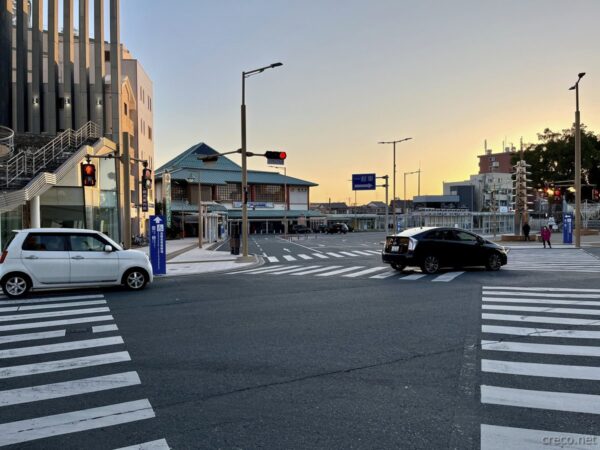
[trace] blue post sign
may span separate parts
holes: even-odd
[[[376,174],[352,174],[352,190],[358,191],[359,190],[376,190]]]
[[[154,216],[150,216],[150,259],[154,275],[162,275],[166,274],[166,251],[165,220],[164,216],[156,215]]]
[[[569,213],[565,213],[563,216],[563,243],[568,244],[573,244],[573,214]]]

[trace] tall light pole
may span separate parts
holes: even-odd
[[[253,75],[259,74],[268,69],[282,66],[281,61],[270,65],[242,73],[242,93],[241,116],[241,138],[242,144],[241,148],[242,162],[242,250],[243,252],[242,259],[248,259],[248,216],[247,203],[248,199],[247,170],[247,158],[246,135],[246,116],[245,93],[245,79]]]
[[[576,96],[575,127],[575,171],[574,175],[575,193],[575,245],[578,249],[581,245],[581,135],[580,122],[579,99],[579,91],[578,86],[581,79],[586,73],[582,72],[578,74],[578,81],[568,90],[575,90]]]
[[[406,228],[408,216],[407,213],[407,206],[406,185],[406,177],[407,175],[416,174],[418,173],[420,177],[420,170],[416,170],[418,171],[406,172],[404,174],[404,200],[403,204],[404,222]],[[419,189],[419,194],[420,192],[420,187]]]
[[[393,221],[393,229],[395,234],[397,231],[396,210],[395,206],[396,194],[396,144],[413,139],[410,137],[398,140],[390,141],[381,141],[377,144],[393,144],[393,199],[392,203],[393,205],[392,209]]]

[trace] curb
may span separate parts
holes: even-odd
[[[193,276],[204,275],[208,275],[224,273],[233,273],[237,271],[230,269],[225,269],[223,270],[207,272],[189,273],[183,274],[161,275],[155,276],[155,280],[159,279],[164,280],[175,277]],[[256,262],[239,269],[242,270],[247,270],[262,266],[265,263],[263,257],[256,255],[257,260]],[[191,264],[195,262],[187,262]]]

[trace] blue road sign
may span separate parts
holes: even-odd
[[[563,216],[563,243],[568,244],[573,244],[573,214],[569,213],[565,213]]]
[[[376,174],[352,174],[352,190],[376,190]]]
[[[150,259],[154,275],[162,275],[166,274],[166,236],[165,231],[166,227],[164,216],[154,215],[156,216],[150,216]]]

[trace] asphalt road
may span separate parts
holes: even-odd
[[[375,234],[326,235],[293,244],[264,236],[253,240],[254,250],[279,259],[251,272],[180,277],[158,280],[142,293],[130,293],[118,289],[63,293],[51,295],[98,295],[98,299],[67,300],[108,302],[79,308],[107,308],[114,320],[98,321],[98,326],[116,324],[118,329],[95,332],[88,323],[15,330],[1,327],[57,318],[3,319],[9,315],[54,311],[49,309],[0,312],[0,425],[0,444],[13,440],[15,449],[67,448],[114,449],[152,441],[178,449],[217,448],[509,448],[551,448],[544,439],[566,439],[575,435],[600,435],[598,401],[598,324],[600,293],[581,289],[600,289],[598,251],[523,250],[510,256],[515,262],[496,274],[472,268],[446,280],[413,272],[374,279],[384,269],[357,276],[345,276],[382,266],[377,252],[380,240]],[[23,371],[57,359],[84,358],[94,349],[52,350],[39,346],[120,337],[124,343],[108,340],[92,354],[127,353],[131,360],[38,374]],[[121,387],[108,386],[101,391],[19,403],[14,399],[43,393],[14,392],[32,386],[70,382],[83,379],[134,372],[140,379],[120,378]],[[131,407],[131,411],[81,421],[81,414],[48,438],[43,434],[56,428],[57,415],[118,404]],[[66,336],[14,342],[5,339],[20,333],[46,332],[66,328]],[[3,351],[15,348],[36,348],[39,354],[18,355]],[[344,250],[355,256],[320,258],[313,253],[339,253]],[[52,422],[13,424],[18,421],[51,416]],[[526,447],[516,440],[521,432],[534,437]],[[309,265],[323,270],[307,274]],[[85,428],[74,433],[71,425]],[[36,433],[43,438],[26,440]]]

